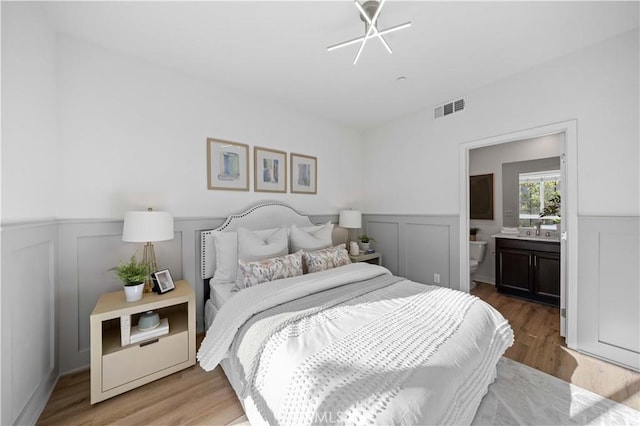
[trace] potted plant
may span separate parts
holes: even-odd
[[[363,234],[358,237],[360,241],[360,247],[363,252],[365,252],[370,249],[370,243],[371,241],[375,241],[376,240],[372,238],[365,234]]]
[[[469,231],[470,233],[470,238],[469,236],[470,241],[476,241],[476,235],[479,230],[479,228],[473,227],[471,227]]]
[[[561,204],[561,196],[559,192],[554,192],[547,203],[542,211],[539,216],[540,218],[551,217],[560,217],[561,213],[560,214]],[[553,219],[554,223],[560,222],[558,219]]]
[[[132,302],[142,299],[145,281],[149,275],[149,266],[141,262],[138,262],[135,255],[130,258],[129,262],[123,263],[112,269],[121,281],[123,282],[126,300],[128,302]]]

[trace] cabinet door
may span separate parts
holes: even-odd
[[[506,288],[522,291],[527,293],[531,293],[530,286],[531,279],[530,277],[531,255],[529,252],[511,249],[500,249],[498,252],[498,261],[499,269],[497,277],[499,286]]]
[[[535,268],[534,277],[534,293],[543,300],[558,305],[560,296],[560,255],[556,253],[536,252],[534,255],[534,264]]]

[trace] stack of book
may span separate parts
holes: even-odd
[[[131,327],[131,315],[126,315],[121,317],[121,345],[125,346],[142,342],[165,335],[169,333],[169,326],[168,319],[166,318],[161,319],[158,326],[149,330],[140,330],[138,325]]]

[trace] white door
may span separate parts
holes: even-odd
[[[560,249],[560,331],[561,336],[566,338],[566,332],[567,280],[567,239],[568,237],[566,220],[561,220],[560,224],[561,228]],[[566,183],[567,176],[566,155],[566,136],[563,140],[563,152],[561,155],[561,195],[562,199],[560,211],[561,218],[567,218],[567,213],[566,203],[568,198],[565,190],[568,186]]]

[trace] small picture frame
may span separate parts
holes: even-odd
[[[245,144],[209,138],[207,140],[207,157],[208,189],[213,190],[222,190],[249,191],[249,146]]]
[[[286,193],[287,183],[287,153],[285,152],[256,146],[254,149],[254,192],[269,192]]]
[[[164,269],[153,273],[152,276],[154,283],[154,291],[159,294],[165,293],[175,289],[175,284],[171,276],[169,269]]]
[[[317,194],[317,157],[293,153],[290,154],[291,174],[291,193],[308,194]]]

